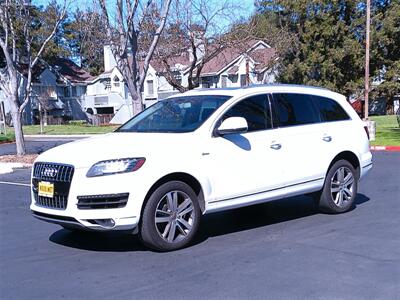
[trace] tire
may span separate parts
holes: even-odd
[[[345,160],[339,160],[332,165],[327,174],[323,188],[321,192],[318,204],[319,210],[323,212],[336,214],[339,213],[343,213],[349,211],[354,205],[355,198],[357,194],[358,180],[358,175],[352,164]]]
[[[162,185],[155,190],[150,197],[144,207],[140,229],[140,236],[144,244],[150,248],[159,251],[170,251],[179,249],[189,244],[197,232],[199,225],[201,216],[201,212],[196,194],[191,187],[184,183],[179,181],[171,181]]]

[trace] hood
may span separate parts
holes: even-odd
[[[84,168],[92,166],[95,163],[103,160],[134,157],[143,157],[148,158],[155,152],[164,152],[168,146],[168,150],[172,150],[173,145],[179,145],[183,139],[187,140],[192,138],[191,134],[183,133],[176,134],[154,133],[138,133],[118,132],[101,135],[76,141],[58,146],[43,153],[38,157],[36,161],[61,163],[74,165],[77,168]],[[188,141],[190,146],[193,143]]]

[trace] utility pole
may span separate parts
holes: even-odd
[[[366,32],[365,63],[365,84],[364,105],[364,116],[365,120],[368,120],[369,114],[369,66],[370,58],[369,54],[370,50],[370,21],[371,5],[371,1],[367,0],[366,15]]]

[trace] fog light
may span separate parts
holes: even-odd
[[[95,219],[97,220],[93,220],[96,224],[102,227],[107,228],[113,228],[115,225],[115,221],[112,219]]]

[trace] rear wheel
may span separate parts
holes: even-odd
[[[342,213],[348,211],[353,207],[356,195],[357,195],[358,179],[357,173],[352,164],[345,160],[339,160],[333,164],[328,173],[325,180],[324,186],[321,192],[319,200],[319,209],[324,212],[333,213]]]
[[[162,185],[154,191],[147,202],[143,212],[140,234],[143,241],[150,248],[160,251],[169,251],[178,249],[187,245],[192,239],[198,229],[201,213],[196,194],[191,187],[184,183],[179,181],[171,181]]]

